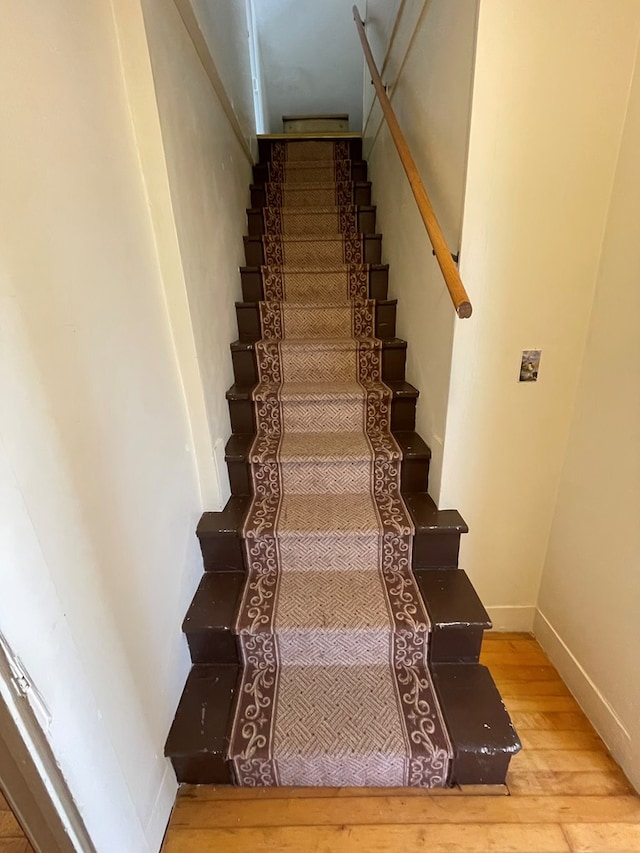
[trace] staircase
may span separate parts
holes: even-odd
[[[414,430],[417,390],[404,380],[406,342],[395,338],[396,301],[387,299],[388,267],[381,263],[381,242],[359,138],[312,139],[292,136],[288,140],[260,139],[260,162],[255,166],[245,248],[247,266],[241,269],[243,301],[237,305],[239,340],[230,346],[236,382],[227,395],[233,433],[225,449],[233,495],[222,513],[205,513],[197,528],[206,570],[183,624],[193,663],[165,748],[180,782],[251,785],[392,786],[435,787],[503,784],[511,757],[521,746],[489,673],[478,661],[483,632],[491,624],[458,559],[460,536],[468,530],[457,511],[437,509],[427,492],[430,450]]]

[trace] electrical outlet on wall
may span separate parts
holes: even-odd
[[[524,350],[522,353],[519,382],[535,382],[538,378],[541,354],[541,350]]]

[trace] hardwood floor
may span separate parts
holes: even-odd
[[[491,797],[450,790],[433,796],[414,789],[241,789],[185,786],[179,794],[163,848],[164,853],[257,853],[264,850],[285,853],[408,853],[415,851],[482,853],[599,853],[640,851],[640,801],[535,640],[525,634],[487,634],[481,661],[490,668],[525,747],[513,760],[508,779],[509,797],[502,788]]]
[[[0,853],[33,853],[33,849],[27,840],[18,822],[14,816],[8,804],[0,792]]]

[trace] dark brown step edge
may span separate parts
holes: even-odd
[[[362,160],[351,160],[351,180],[356,183],[367,182],[368,178],[366,161]],[[269,181],[269,172],[268,163],[258,163],[253,166],[253,185],[263,185]]]
[[[253,236],[244,236],[245,260],[246,266],[253,267],[258,267],[263,266],[265,262],[263,242],[261,237]],[[381,263],[382,250],[381,248],[382,234],[363,234],[363,241],[364,247],[363,256],[363,263],[377,265]]]
[[[165,755],[170,758],[179,783],[228,785],[233,783],[232,767],[227,758],[234,700],[239,682],[239,668],[234,665],[215,664],[193,666],[187,679],[165,746]]]
[[[263,286],[262,269],[261,265],[240,267],[243,300],[247,302],[257,302],[262,300],[264,296]],[[369,298],[380,300],[386,300],[388,295],[388,284],[389,266],[385,264],[371,264],[368,271],[369,287]]]
[[[429,648],[429,663],[477,663],[484,630],[491,628],[490,620],[465,572],[461,569],[454,572],[447,570],[416,571],[415,576],[431,620],[431,634]],[[224,572],[209,571],[204,573],[182,625],[187,639],[193,664],[225,664],[240,665],[239,647],[233,630],[246,575],[240,571]]]
[[[357,228],[357,232],[364,234],[375,234],[376,230],[376,208],[373,206],[356,206]],[[264,216],[264,210],[261,208],[251,208],[246,210],[249,236],[264,236],[267,232]],[[307,213],[314,213],[314,209],[309,209]]]
[[[454,510],[438,510],[430,497],[426,493],[402,494],[410,512],[415,528],[412,565],[414,572],[430,569],[456,570],[460,538],[468,529],[459,513]],[[205,512],[200,519],[196,532],[200,543],[205,571],[228,572],[244,572],[245,568],[242,529],[251,500],[249,496],[232,495],[222,512]]]
[[[372,194],[371,189],[371,182],[367,181],[351,182],[353,184],[352,203],[356,205],[360,205],[367,206],[371,205]],[[250,184],[250,202],[252,208],[261,208],[267,206],[267,198],[266,185]]]
[[[440,663],[430,667],[436,692],[452,744],[453,757],[449,780],[449,785],[505,785],[510,759],[521,750],[522,745],[488,670],[480,664]],[[227,756],[234,703],[239,681],[239,668],[228,664],[194,665],[189,675],[165,747],[165,755],[171,759],[179,783],[228,785],[234,783],[232,768]]]
[[[276,140],[258,138],[258,158],[260,163],[267,163],[271,158],[272,143],[277,142],[289,141],[280,139]],[[349,145],[349,153],[352,160],[362,160],[362,137],[348,137],[346,140]],[[327,136],[318,137],[318,140],[314,140],[307,137],[297,139],[294,133],[290,141],[323,141],[344,140],[337,132],[335,137]]]
[[[458,511],[451,509],[439,510],[427,492],[403,493],[403,497],[413,521],[416,531],[414,538],[412,557],[412,566],[415,571],[426,569],[457,569],[461,534],[468,533],[468,527]]]
[[[235,341],[230,345],[234,378],[237,385],[254,386],[258,381],[258,372],[255,343],[251,342]],[[406,356],[407,343],[398,337],[381,341],[381,369],[383,381],[401,381],[405,379]]]
[[[235,302],[239,338],[240,342],[254,342],[263,338],[261,323],[259,301],[251,302]],[[396,316],[397,308],[397,300],[376,300],[374,307],[374,336],[382,340],[388,340],[395,337]]]
[[[511,758],[522,748],[521,743],[494,682],[487,668],[477,663],[437,663],[430,666],[436,691],[453,746],[453,763],[449,781],[451,785],[504,785]]]
[[[431,453],[427,445],[415,431],[396,433],[394,437],[398,443],[402,452],[401,473],[401,487],[403,491],[425,491],[428,486],[428,475]],[[255,437],[255,434],[233,434],[228,441],[225,450],[225,459],[227,464],[232,495],[250,495],[252,491],[250,469],[248,458],[250,449]]]
[[[431,663],[455,662],[460,663],[478,663],[484,631],[493,627],[490,618],[466,573],[461,568],[454,572],[449,569],[414,570],[416,579],[431,621],[431,634],[429,648],[429,659]]]
[[[205,664],[222,663],[239,665],[240,659],[237,639],[233,632],[233,626],[240,601],[246,576],[245,572],[229,571],[227,572],[205,572],[203,576],[182,624],[182,629],[187,639],[193,664]]]
[[[393,432],[410,431],[415,430],[415,415],[416,403],[419,393],[416,388],[406,381],[385,380],[385,384],[392,390],[391,419],[391,428]],[[255,405],[251,396],[254,385],[242,386],[235,384],[225,393],[229,409],[232,432],[236,434],[246,434],[255,433],[256,429],[254,409]]]

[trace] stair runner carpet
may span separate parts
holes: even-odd
[[[249,455],[254,494],[243,532],[249,574],[235,625],[244,663],[228,752],[239,784],[247,786],[295,785],[324,786],[446,786],[452,750],[426,662],[430,623],[411,571],[412,523],[400,493],[400,451],[390,431],[391,391],[381,382],[381,342],[374,337],[374,303],[367,298],[367,274],[352,196],[347,144],[337,141],[291,142],[273,144],[265,221],[264,301],[260,303],[263,339],[256,343],[259,382],[253,392],[258,430]]]

